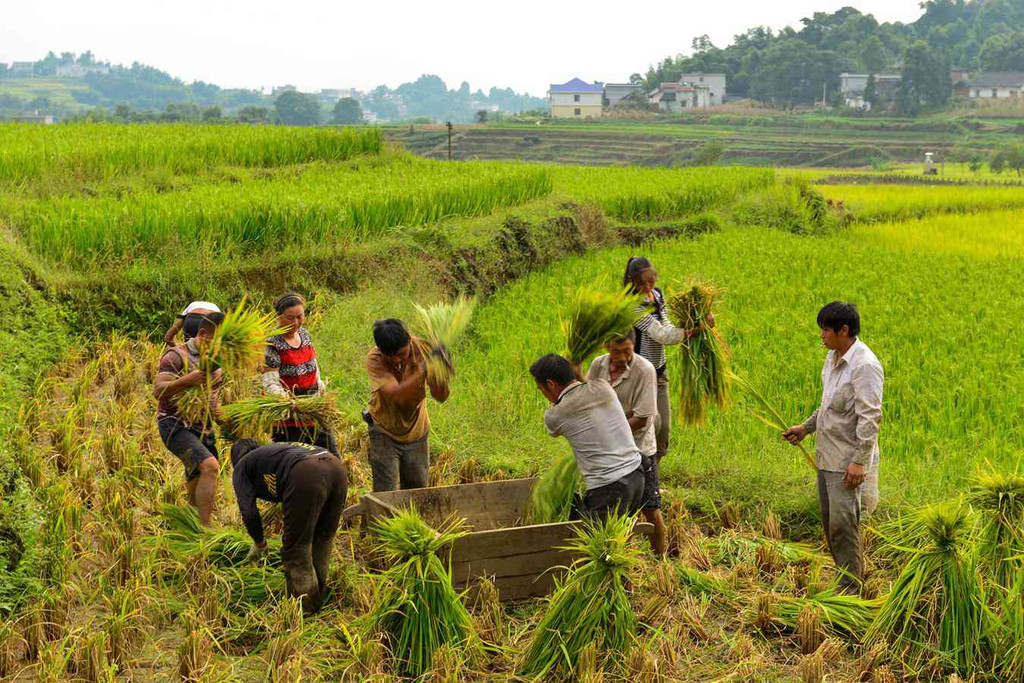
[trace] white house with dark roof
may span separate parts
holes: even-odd
[[[978,74],[968,82],[967,88],[969,98],[1021,98],[1024,91],[1024,72],[992,72]]]
[[[592,117],[596,118],[602,116],[604,86],[599,83],[590,84],[578,78],[574,78],[564,84],[551,84],[547,94],[552,118],[579,118]]]

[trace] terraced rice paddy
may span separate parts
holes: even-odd
[[[481,162],[446,164],[380,149],[377,133],[226,127],[68,127],[43,130],[0,126],[0,152],[17,164],[0,173],[1,336],[15,351],[0,358],[0,678],[19,680],[397,680],[400,671],[425,671],[428,680],[511,680],[536,665],[581,680],[896,680],[901,677],[1010,680],[1024,670],[1019,646],[1024,602],[997,558],[1016,557],[1020,506],[997,494],[1024,488],[1013,473],[1024,450],[1024,371],[1016,361],[1024,300],[1018,293],[1024,265],[1024,189],[991,187],[817,186],[831,202],[767,169],[616,169]],[[573,621],[543,601],[499,604],[493,584],[443,603],[458,629],[404,663],[396,654],[398,629],[377,610],[382,595],[408,606],[371,537],[349,527],[337,535],[324,610],[309,618],[286,596],[275,553],[265,566],[243,561],[248,548],[223,455],[214,533],[199,529],[184,504],[181,464],[165,450],[157,433],[151,381],[164,330],[187,298],[213,298],[224,308],[263,300],[297,280],[308,285],[311,330],[324,376],[348,423],[339,435],[353,503],[371,486],[361,411],[369,391],[363,366],[373,320],[393,316],[415,321],[416,308],[470,290],[479,300],[467,333],[455,347],[450,401],[431,404],[431,484],[455,484],[536,474],[569,450],[542,429],[544,401],[527,370],[537,356],[566,348],[559,320],[580,286],[616,293],[629,255],[650,257],[666,290],[694,276],[724,289],[717,326],[732,351],[731,366],[794,424],[817,406],[822,358],[814,314],[833,298],[856,301],[863,316],[862,336],[886,370],[878,526],[912,507],[969,492],[974,511],[928,513],[937,529],[928,562],[905,563],[905,548],[872,543],[864,601],[835,594],[832,566],[820,541],[814,484],[802,455],[736,403],[710,409],[704,425],[676,428],[661,474],[670,542],[680,556],[662,561],[612,534],[594,546],[589,570],[608,577],[622,628],[610,648],[584,641],[527,662],[542,625]],[[973,601],[971,629],[983,618],[985,637],[961,650],[936,635],[943,656],[927,662],[884,644],[888,638],[932,636],[942,617],[928,612],[903,631],[874,616],[898,614],[914,568],[927,565],[930,586],[947,563],[969,562],[974,534],[983,539],[987,613]],[[768,210],[789,211],[798,223],[817,211],[831,212],[816,226],[741,221],[751,201]],[[601,596],[573,594],[573,579],[562,603],[590,605],[578,613],[600,617]],[[280,513],[271,506],[263,516],[274,550],[281,527]],[[677,229],[700,213],[709,228],[696,237]],[[963,565],[950,575],[973,590],[977,583]],[[131,335],[109,334],[108,321],[124,323]],[[415,551],[441,577],[438,557]],[[914,533],[913,515],[890,528]],[[403,624],[401,639],[427,632]],[[873,645],[861,640],[871,622]]]

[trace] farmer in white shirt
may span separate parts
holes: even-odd
[[[845,591],[857,591],[862,577],[863,561],[859,525],[862,512],[862,497],[866,498],[865,511],[870,512],[877,503],[878,432],[881,420],[884,373],[878,359],[858,337],[860,330],[859,312],[854,304],[834,301],[822,308],[817,317],[823,345],[829,349],[822,372],[822,399],[820,407],[802,424],[791,427],[783,435],[793,445],[800,443],[810,433],[817,433],[816,451],[818,472],[817,484],[824,531],[834,560],[841,571],[840,584]]]
[[[658,416],[657,399],[657,375],[654,366],[647,360],[635,352],[635,332],[631,327],[625,335],[608,341],[606,345],[608,353],[595,358],[588,369],[587,380],[601,379],[608,382],[614,391],[625,414],[633,435],[634,441],[641,454],[645,478],[645,488],[641,510],[646,520],[655,526],[655,532],[651,539],[654,552],[663,556],[667,550],[667,535],[661,512],[660,476],[656,442],[655,425]]]
[[[583,383],[577,379],[569,361],[558,355],[550,354],[538,360],[529,368],[538,388],[551,404],[544,414],[544,425],[550,436],[565,436],[574,451],[577,466],[587,489],[582,501],[582,516],[604,520],[610,514],[634,514],[643,504],[645,479],[640,452],[636,445],[631,428],[614,390],[607,381],[598,378]]]

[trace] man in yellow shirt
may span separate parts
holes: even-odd
[[[426,395],[428,387],[432,397],[440,403],[448,399],[449,387],[430,382],[427,377],[425,355],[430,353],[424,341],[410,336],[402,322],[396,319],[377,320],[373,327],[374,347],[367,355],[366,366],[371,388],[370,403],[363,416],[369,426],[370,443],[368,457],[372,472],[374,492],[425,487],[428,481],[429,463],[429,419],[426,406]]]

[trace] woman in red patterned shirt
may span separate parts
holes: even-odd
[[[300,294],[290,292],[281,296],[274,304],[280,327],[286,329],[284,333],[268,339],[262,384],[268,394],[299,396],[317,395],[326,388],[321,377],[314,347],[308,332],[303,326],[305,319],[305,300]],[[339,458],[340,454],[334,433],[327,429],[319,428],[312,422],[289,420],[275,424],[272,435],[274,442],[295,442],[315,445],[326,449]]]

